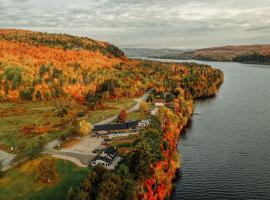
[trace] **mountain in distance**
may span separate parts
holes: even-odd
[[[232,61],[244,63],[265,64],[270,64],[270,47],[269,43],[264,45],[256,45],[226,46],[206,48],[199,49],[193,50],[188,50],[166,49],[128,49],[124,48],[123,50],[128,57],[145,57],[165,59],[181,59],[188,60],[192,59],[196,60],[217,61]]]

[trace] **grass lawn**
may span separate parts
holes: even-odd
[[[149,115],[146,113],[139,111],[135,111],[137,112],[133,112],[129,114],[129,119],[132,120],[140,120],[149,118]]]
[[[41,159],[46,157],[45,155],[41,157],[27,162],[19,167],[14,168],[8,171],[0,180],[0,199],[17,200],[24,200],[28,199],[35,200],[49,200],[47,199],[60,200],[65,199],[67,193],[70,187],[77,187],[82,181],[90,172],[91,168],[80,168],[75,165],[69,161],[59,160],[61,159],[56,159],[57,177],[55,183],[50,184],[46,184],[38,180],[37,175],[36,169]]]
[[[122,99],[108,100],[104,102],[104,104],[105,108],[101,110],[97,110],[89,112],[89,114],[88,121],[92,124],[94,124],[108,118],[113,116],[117,114],[122,110],[124,109],[128,109],[137,103],[132,98],[128,98],[126,99]]]
[[[49,127],[48,132],[46,131],[42,134],[46,140],[48,142],[58,137],[66,131],[67,131],[68,127],[58,127],[56,126],[74,117],[81,108],[79,105],[73,106],[68,115],[62,118],[57,116],[55,112],[54,113],[55,106],[54,102],[51,101],[45,102],[32,102],[10,103],[0,103],[0,146],[6,150],[10,150],[11,147],[15,147],[17,149],[16,153],[24,152],[37,142],[39,135],[30,133],[24,132],[25,128],[30,127],[30,129],[34,127]]]

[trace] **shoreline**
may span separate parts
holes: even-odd
[[[188,61],[193,60],[197,61],[214,62],[223,62],[234,63],[247,64],[264,65],[269,65],[270,67],[270,63],[266,63],[252,62],[240,62],[233,60],[211,60],[203,59],[199,58],[201,59],[191,58],[180,58],[164,57],[145,57],[148,59],[152,59],[169,60],[175,60]],[[129,57],[132,58],[139,58],[137,57]]]
[[[197,98],[190,98],[186,97],[177,102],[178,105],[185,101],[188,105],[188,107],[184,115],[181,114],[181,112],[177,113],[178,112],[174,113],[167,108],[164,108],[165,112],[162,111],[163,116],[161,117],[170,121],[167,123],[162,123],[161,127],[163,131],[163,139],[160,144],[160,146],[164,160],[160,160],[155,163],[152,163],[150,167],[153,171],[152,177],[146,179],[143,183],[143,188],[147,188],[145,192],[139,193],[139,199],[147,200],[150,199],[162,199],[171,198],[174,190],[174,181],[177,177],[178,172],[181,168],[181,162],[180,157],[181,153],[178,151],[177,147],[180,141],[182,135],[186,129],[191,123],[191,119],[194,112],[194,101],[197,99],[201,99],[202,97],[198,96]],[[218,91],[221,85],[224,81],[224,75],[222,75],[220,80],[217,80],[213,85],[217,86],[217,90],[213,91],[206,96],[203,95],[203,99],[209,98],[213,98]],[[169,142],[170,144],[167,150],[164,147],[164,142]]]

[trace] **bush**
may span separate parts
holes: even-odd
[[[126,121],[128,117],[128,113],[127,110],[123,110],[119,113],[118,118],[119,122],[125,122]]]
[[[86,114],[85,113],[84,111],[80,111],[77,113],[77,117],[82,117]]]
[[[143,102],[140,103],[140,109],[141,111],[146,113],[149,112],[149,107],[147,103],[143,101]]]
[[[45,182],[49,183],[55,179],[56,175],[56,164],[55,159],[51,158],[49,158],[41,161],[38,168],[38,175],[39,179]]]

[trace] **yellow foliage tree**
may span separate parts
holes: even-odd
[[[91,124],[85,121],[86,120],[81,120],[79,123],[79,131],[80,135],[85,136],[91,134],[91,128],[92,130]]]
[[[144,101],[143,100],[140,104],[140,109],[141,111],[146,113],[149,112],[149,108],[148,104]]]

